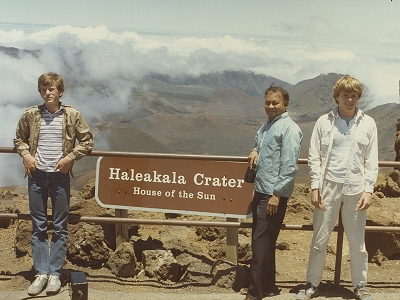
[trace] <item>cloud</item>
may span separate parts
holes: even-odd
[[[13,104],[9,103],[1,106],[0,113],[0,118],[2,121],[2,133],[0,136],[0,143],[1,147],[13,147],[13,138],[15,137],[15,133],[17,122],[24,110],[17,106]],[[14,154],[8,154],[0,153],[0,170],[2,170],[0,177],[0,186],[7,186],[16,184],[22,182],[24,177],[23,169],[22,160],[18,155]]]
[[[343,32],[322,18],[312,17],[303,24],[281,23],[277,31],[283,34],[263,38],[223,36],[218,37],[214,36],[210,37],[162,35],[142,35],[132,32],[114,33],[104,26],[82,28],[69,26],[58,26],[29,33],[22,30],[0,31],[0,46],[28,50],[17,52],[12,55],[0,51],[0,103],[3,112],[1,116],[7,132],[1,139],[2,146],[10,146],[18,118],[25,108],[42,102],[37,91],[37,79],[40,74],[50,71],[58,72],[65,77],[66,90],[62,100],[79,108],[89,122],[108,113],[117,113],[126,110],[129,103],[134,101],[131,92],[139,79],[150,72],[163,73],[173,76],[184,74],[198,75],[203,73],[227,70],[250,70],[275,77],[293,84],[330,72],[350,74],[358,78],[368,87],[376,105],[398,101],[398,83],[400,71],[400,61],[398,32],[395,39],[385,34],[382,38],[361,36],[351,31]],[[4,175],[0,175],[0,187],[4,182]]]
[[[126,104],[126,94],[121,90],[133,88],[136,79],[150,72],[166,73],[172,76],[187,73],[195,75],[212,71],[235,70],[251,70],[282,79],[293,84],[328,72],[348,73],[363,79],[372,90],[385,90],[384,94],[376,93],[376,104],[397,101],[397,86],[393,86],[389,78],[399,76],[399,64],[390,65],[384,61],[399,61],[399,56],[396,50],[399,42],[383,37],[385,44],[381,46],[377,39],[372,44],[369,37],[360,36],[351,31],[343,32],[321,17],[311,17],[303,25],[288,24],[280,24],[280,32],[291,30],[291,35],[273,36],[266,38],[236,38],[229,35],[208,38],[192,36],[140,35],[134,32],[126,32],[119,34],[110,31],[104,26],[82,28],[69,26],[58,26],[28,34],[15,30],[8,32],[0,31],[0,45],[32,50],[40,50],[40,55],[37,60],[25,54],[27,62],[14,60],[13,72],[25,74],[26,79],[35,77],[32,72],[52,70],[61,72],[68,80],[86,82],[88,90],[93,82],[107,86],[108,91],[99,95],[100,105],[105,98],[109,104],[111,100],[106,95],[110,93],[120,93],[114,99],[119,103]],[[6,84],[10,89],[14,84]],[[7,71],[11,66],[5,66]]]

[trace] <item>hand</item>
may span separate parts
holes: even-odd
[[[314,207],[318,209],[323,209],[324,205],[323,197],[320,195],[319,190],[320,189],[313,189],[311,195],[311,202]]]
[[[257,164],[259,154],[258,153],[256,150],[252,150],[249,154],[248,156],[248,160],[250,168],[251,170],[252,168],[254,167],[252,166]]]
[[[29,176],[31,179],[32,175],[31,172],[38,168],[38,164],[35,158],[34,158],[30,153],[23,156],[23,162],[25,169],[25,176]]]
[[[278,209],[279,202],[280,200],[280,196],[275,194],[273,194],[269,200],[267,205],[266,210],[267,215],[272,215],[277,213]]]
[[[68,173],[72,165],[73,160],[70,157],[66,156],[58,161],[58,162],[54,168],[54,170],[58,170],[57,169],[62,173]]]
[[[369,207],[372,203],[372,194],[368,192],[364,192],[361,197],[357,204],[357,209],[360,210],[365,210],[369,208]]]

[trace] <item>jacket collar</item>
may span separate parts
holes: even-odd
[[[38,105],[38,109],[41,114],[45,108],[45,104],[44,103],[40,105]],[[63,109],[64,109],[65,105],[64,103],[60,101],[60,110]]]
[[[337,107],[328,113],[328,116],[333,118],[337,119],[339,118],[338,107]],[[357,106],[356,108],[356,113],[354,119],[357,120],[364,117],[365,113],[360,109]]]

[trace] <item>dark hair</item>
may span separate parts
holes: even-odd
[[[274,92],[275,93],[279,92],[283,97],[283,99],[285,103],[289,103],[289,93],[283,88],[278,86],[274,86],[272,83],[270,87],[266,89],[264,97],[270,92]]]

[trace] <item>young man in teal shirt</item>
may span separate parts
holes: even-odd
[[[297,164],[303,135],[298,125],[289,117],[287,110],[289,103],[289,94],[281,87],[270,86],[265,93],[265,111],[268,117],[267,122],[257,131],[255,148],[249,153],[248,160],[250,166],[256,165],[257,172],[254,184],[254,196],[252,204],[253,225],[252,230],[252,259],[250,269],[251,275],[249,288],[245,300],[260,300],[264,297],[276,295],[280,293],[275,281],[276,266],[275,261],[275,246],[285,214],[288,200],[294,190],[294,179],[298,169]]]

